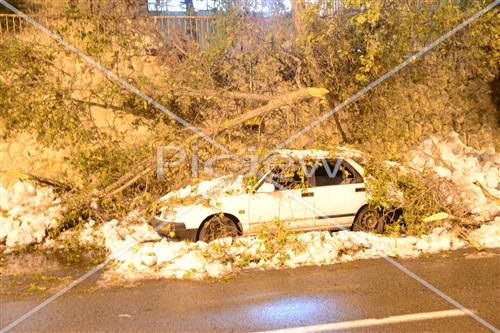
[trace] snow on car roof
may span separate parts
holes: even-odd
[[[306,150],[281,149],[283,150],[278,150],[272,155],[277,155],[283,157],[289,157],[297,159],[316,158],[324,158],[328,157],[330,153],[328,151],[312,149]]]
[[[356,149],[348,147],[342,146],[337,146],[334,150],[330,151],[314,149],[300,150],[288,149],[284,149],[278,150],[274,153],[282,157],[289,157],[297,159],[320,159],[329,157],[352,158],[362,158],[362,152]]]
[[[173,191],[160,198],[160,201],[168,201],[172,199],[182,199],[191,196],[201,196],[205,198],[210,198],[215,195],[228,194],[237,194],[244,193],[246,188],[243,180],[243,176],[232,175],[225,176],[203,181],[195,185],[188,185],[185,187],[175,191]],[[284,149],[278,150],[273,154],[277,154],[282,157],[290,157],[296,159],[318,159],[332,157],[339,157],[347,159],[358,158],[362,156],[361,152],[355,149],[344,147],[337,147],[335,151],[331,151],[312,149],[304,150]],[[358,168],[362,170],[359,166]]]

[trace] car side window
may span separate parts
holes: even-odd
[[[350,165],[344,160],[331,160],[326,163],[326,161],[319,166],[315,171],[314,178],[314,186],[318,187],[323,186],[339,185],[348,184],[362,183],[362,179],[358,172]],[[337,170],[336,165],[339,165]]]
[[[281,186],[275,188],[278,190],[291,190],[302,189],[310,187],[310,181],[298,170],[274,170],[273,173],[273,178],[272,178],[274,182]]]

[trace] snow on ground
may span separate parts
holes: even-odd
[[[93,220],[85,224],[78,236],[81,244],[103,244],[112,260],[105,274],[106,278],[131,280],[166,278],[190,279],[219,278],[246,269],[290,268],[308,265],[320,265],[385,256],[405,258],[416,257],[422,254],[463,248],[469,244],[444,228],[436,228],[430,234],[419,237],[390,237],[361,232],[343,231],[332,233],[326,231],[287,235],[288,242],[278,243],[275,237],[260,238],[256,236],[220,239],[210,243],[198,242],[194,243],[173,241],[160,237],[135,210],[121,221],[114,220],[98,225]],[[420,170],[430,168],[442,177],[451,180],[463,189],[463,197],[471,213],[486,223],[469,234],[475,245],[486,247],[500,247],[500,220],[498,204],[484,193],[474,182],[480,182],[492,196],[499,196],[499,175],[500,157],[493,150],[477,151],[462,144],[456,134],[442,140],[429,139],[416,149],[410,165]],[[20,246],[43,241],[47,228],[54,226],[60,213],[59,203],[49,189],[36,189],[29,184],[20,182],[9,191],[1,187],[2,228],[0,240],[8,246]],[[209,199],[217,195],[240,193],[245,190],[242,177],[223,177],[190,186],[168,194],[162,198],[164,202],[177,202],[190,196],[200,196]]]
[[[470,232],[469,237],[473,238],[480,246],[487,248],[491,248],[500,247],[500,217],[497,217],[493,223],[484,224],[478,229],[474,230]]]
[[[261,269],[318,265],[384,256],[393,256],[405,258],[418,256],[422,254],[458,249],[469,245],[445,228],[435,228],[431,234],[420,237],[390,237],[361,232],[341,231],[336,233],[322,232],[310,232],[292,236],[283,248],[276,248],[272,240],[255,237],[245,237],[217,240],[207,244],[203,242],[192,243],[182,242],[173,242],[163,238],[159,241],[152,241],[154,230],[145,231],[147,242],[140,241],[125,255],[115,259],[113,268],[106,273],[110,276],[118,276],[125,279],[152,278],[184,278],[199,279],[209,277],[217,278],[242,269],[253,268]],[[416,150],[409,166],[419,170],[430,168],[440,176],[452,181],[463,190],[462,196],[469,211],[477,220],[490,221],[468,235],[479,245],[485,247],[500,247],[500,227],[499,206],[484,194],[480,187],[473,183],[477,181],[483,185],[491,195],[499,197],[499,178],[500,156],[493,150],[478,151],[464,145],[459,139],[458,134],[454,133],[442,140],[432,138],[425,140]],[[173,198],[181,199],[191,195],[200,195],[206,198],[240,191],[244,189],[241,176],[235,183],[231,177],[225,177],[183,188],[162,198],[166,203]],[[113,220],[113,228],[107,228],[103,233],[107,248],[113,253],[117,253],[124,246],[138,237],[133,231],[119,231],[125,227]],[[296,153],[284,150],[279,154],[298,158],[307,156],[326,157],[328,152],[312,150]],[[128,236],[120,238],[120,233]]]
[[[0,186],[0,209],[1,213],[0,244],[5,244],[7,248],[23,247],[29,245],[42,242],[46,236],[47,230],[55,226],[58,220],[61,216],[61,209],[60,200],[56,198],[51,188],[43,187],[37,188],[28,182],[17,181],[8,191],[5,187]]]
[[[220,278],[245,269],[270,269],[291,268],[310,265],[321,265],[388,256],[402,258],[411,258],[425,254],[458,249],[468,246],[466,242],[444,228],[435,228],[431,234],[420,237],[391,237],[362,232],[343,231],[331,233],[327,231],[290,234],[285,246],[280,246],[272,239],[265,239],[253,236],[219,239],[207,244],[200,241],[195,243],[170,241],[165,238],[159,239],[156,233],[145,225],[125,226],[114,220],[102,226],[100,233],[111,256],[116,256],[111,267],[104,275],[108,279],[130,280],[168,278],[191,279]],[[500,216],[493,221],[472,232],[471,236],[484,247],[500,247]],[[130,251],[123,250],[130,247]]]

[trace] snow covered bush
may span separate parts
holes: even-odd
[[[421,172],[432,172],[440,177],[441,183],[452,182],[456,187],[456,191],[446,193],[448,201],[460,201],[467,214],[471,214],[477,221],[490,221],[500,214],[500,156],[492,147],[480,151],[465,145],[460,139],[457,133],[453,132],[441,140],[434,137],[424,140],[420,146],[414,151],[414,155],[410,162],[410,166]]]
[[[461,142],[457,133],[452,132],[446,138],[440,139],[433,137],[424,140],[421,144],[410,151],[408,160],[396,163],[372,158],[362,161],[368,176],[368,190],[373,205],[384,208],[386,215],[396,218],[401,223],[396,223],[390,226],[391,230],[415,234],[421,234],[429,232],[436,225],[428,225],[424,223],[424,219],[429,216],[440,212],[446,212],[450,217],[449,221],[462,221],[466,219],[479,222],[493,221],[500,213],[499,201],[500,196],[499,185],[500,156],[491,148],[480,151],[465,145]]]
[[[378,161],[371,159],[367,164],[366,170],[368,174],[367,190],[370,196],[369,202],[374,206],[382,208],[386,219],[392,223],[386,224],[386,229],[400,233],[423,234],[430,231],[429,226],[423,224],[424,218],[439,212],[446,212],[454,216],[463,216],[464,212],[459,200],[448,200],[449,194],[458,191],[455,185],[449,181],[439,179],[437,175],[432,172],[420,172],[410,171],[398,164],[389,166],[385,161]]]

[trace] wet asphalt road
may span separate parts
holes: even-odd
[[[42,331],[47,332],[77,331],[148,332],[156,331],[173,332],[199,331],[204,332],[239,331],[259,331],[290,327],[303,327],[313,325],[456,309],[450,304],[384,260],[378,259],[328,266],[303,268],[292,270],[247,272],[223,282],[149,281],[133,287],[95,287],[99,276],[94,277],[75,288],[13,329],[14,332]],[[500,329],[500,250],[480,252],[468,250],[412,260],[399,260],[403,265],[495,326]],[[393,324],[388,324],[345,330],[355,332],[489,332],[484,326],[467,316],[458,316]],[[42,292],[25,295],[2,295],[0,320],[3,327],[46,299],[51,294]]]

